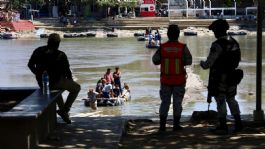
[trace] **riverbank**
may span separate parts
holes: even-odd
[[[216,135],[209,132],[208,129],[216,123],[199,122],[193,123],[190,120],[191,116],[183,116],[181,120],[181,125],[185,128],[181,131],[177,132],[172,132],[172,117],[169,117],[167,125],[167,131],[162,134],[158,133],[159,123],[158,117],[144,117],[146,116],[136,117],[131,116],[125,117],[94,117],[90,115],[84,115],[70,118],[74,121],[71,125],[67,125],[62,122],[60,118],[58,118],[59,122],[55,132],[49,135],[47,139],[39,145],[39,149],[71,148],[72,149],[124,149],[132,149],[137,148],[141,149],[174,148],[245,148],[251,149],[254,148],[264,148],[265,146],[264,142],[265,134],[264,124],[254,122],[252,115],[243,115],[243,122],[245,127],[242,132],[235,134],[231,133],[233,121],[230,117],[228,122],[230,131],[228,135]]]
[[[214,34],[206,28],[216,19],[170,19],[166,17],[146,17],[148,18],[136,17],[138,18],[128,19],[120,18],[115,20],[106,18],[99,20],[89,20],[81,19],[77,24],[73,25],[64,25],[59,22],[57,18],[46,18],[34,19],[33,24],[37,30],[33,32],[18,32],[18,37],[23,39],[24,38],[39,38],[40,34],[44,34],[48,35],[55,32],[59,34],[63,37],[67,33],[74,33],[78,34],[86,32],[93,32],[96,34],[95,38],[102,38],[107,37],[107,33],[108,33],[115,29],[115,33],[121,38],[134,37],[134,33],[144,33],[146,28],[151,28],[154,30],[158,29],[162,36],[166,37],[166,29],[169,24],[178,24],[181,31],[181,35],[184,35],[184,32],[196,32],[197,36],[211,36]],[[246,21],[231,19],[226,19],[230,25],[230,30],[227,32],[240,33],[244,33],[244,35],[256,35],[256,23],[252,21]]]
[[[107,34],[113,32],[106,30],[102,29],[90,30],[86,31],[88,32],[69,32],[59,31],[46,29],[42,28],[44,29],[40,29],[33,32],[18,32],[17,34],[18,38],[23,39],[28,39],[32,38],[32,39],[36,38],[40,38],[40,34],[44,34],[48,35],[52,33],[57,33],[63,38],[64,38],[64,34],[74,33],[79,34],[83,33],[92,32],[96,34],[95,37],[96,38],[107,38]],[[204,36],[214,36],[213,32],[207,29],[208,28],[198,27],[199,28],[193,27],[188,27],[190,28],[183,29],[181,30],[180,35],[180,36],[184,36],[184,32],[195,32],[197,37]],[[145,31],[143,30],[123,30],[115,29],[114,33],[117,34],[118,38],[128,38],[135,37],[134,33],[145,33]],[[241,29],[237,26],[232,26],[231,25],[230,30],[227,31],[230,32],[237,34],[238,32],[239,34],[242,33],[245,35],[252,36],[256,36],[256,31],[252,31],[244,29]],[[161,28],[159,29],[158,29],[160,33],[163,38],[167,38],[166,31],[167,33],[167,29],[165,28]],[[263,32],[264,37],[265,36],[265,32]],[[153,29],[153,33],[155,32]]]

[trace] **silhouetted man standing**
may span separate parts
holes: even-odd
[[[238,66],[241,59],[241,54],[238,42],[232,37],[227,35],[227,30],[229,29],[229,25],[226,20],[219,19],[215,21],[209,26],[209,30],[212,30],[217,40],[212,43],[209,54],[206,61],[201,61],[200,65],[204,69],[210,68],[208,90],[209,98],[214,97],[216,101],[219,120],[220,125],[211,131],[217,134],[227,134],[228,132],[227,120],[226,119],[227,113],[226,102],[227,102],[232,115],[234,116],[235,122],[235,127],[234,132],[242,131],[242,124],[240,115],[240,111],[238,103],[235,99],[235,95],[237,94],[237,88],[238,80],[242,78],[235,76],[236,69]],[[209,103],[212,101],[208,101]]]
[[[182,110],[182,103],[185,92],[185,88],[187,75],[184,66],[192,64],[192,56],[186,44],[184,44],[178,41],[180,31],[177,25],[171,24],[168,28],[167,35],[169,40],[161,45],[154,55],[152,59],[154,64],[161,66],[160,71],[161,72],[160,79],[161,86],[160,87],[160,93],[161,103],[159,111],[160,117],[160,126],[159,131],[162,132],[166,130],[166,123],[169,109],[171,102],[171,96],[173,96],[173,119],[174,117],[173,126],[173,131],[183,130],[180,125],[180,121]]]

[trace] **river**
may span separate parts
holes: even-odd
[[[71,110],[71,115],[92,115],[96,116],[101,115],[147,115],[152,116],[157,114],[160,102],[159,93],[159,67],[152,64],[151,58],[155,51],[152,49],[146,49],[143,42],[139,42],[134,38],[88,38],[84,39],[63,39],[59,48],[67,54],[74,75],[81,87],[80,93]],[[35,48],[46,44],[46,39],[21,39],[17,40],[0,40],[0,54],[1,58],[0,77],[0,87],[35,87],[37,84],[33,75],[27,67],[28,60]],[[102,77],[108,67],[114,70],[115,66],[119,66],[122,72],[122,82],[128,83],[130,87],[132,96],[132,100],[126,103],[122,106],[112,107],[100,107],[96,112],[84,106],[82,99],[86,97],[86,93],[89,88],[94,88],[98,79]],[[243,114],[252,114],[255,109],[256,65],[256,36],[239,36],[235,37],[240,43],[242,54],[242,61],[239,66],[244,70],[244,77],[238,88],[238,93],[237,98],[240,104],[240,107]],[[201,69],[198,64],[200,60],[204,60],[208,54],[211,43],[216,39],[212,36],[203,36],[193,37],[181,36],[179,41],[186,42],[193,56],[193,63],[192,68],[195,74],[199,75],[200,79],[207,85],[208,71]],[[207,110],[206,98],[199,100],[191,100],[183,106],[183,115],[189,115],[195,110]],[[211,105],[211,109],[216,110],[214,101]],[[264,71],[264,57],[265,53],[263,51],[263,62],[262,66]],[[263,93],[265,92],[264,85],[264,75],[263,78]],[[207,94],[203,90],[202,95]],[[68,94],[64,92],[64,97]],[[263,94],[263,99],[265,95]]]

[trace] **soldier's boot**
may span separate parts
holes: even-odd
[[[159,132],[165,132],[166,130],[166,126],[167,116],[161,116],[160,114],[160,123]]]
[[[178,116],[174,116],[173,125],[173,131],[178,131],[183,129],[182,125],[181,127],[180,124],[180,118],[182,117]]]
[[[210,132],[211,132],[218,135],[224,135],[228,134],[228,129],[227,122],[226,118],[219,118],[219,126],[215,127],[217,128],[211,129],[210,128]]]
[[[241,116],[238,114],[234,115],[233,116],[235,120],[235,124],[234,128],[233,133],[236,133],[242,131],[243,127],[242,121],[241,120]]]

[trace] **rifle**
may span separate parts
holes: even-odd
[[[209,112],[210,104],[212,101],[212,97],[211,93],[213,82],[212,77],[212,73],[211,69],[209,73],[208,84],[208,88],[207,86],[208,90],[207,99],[208,106],[208,110]]]
[[[208,113],[210,108],[210,104],[212,101],[212,97],[209,92],[208,90],[207,100],[208,106]]]

